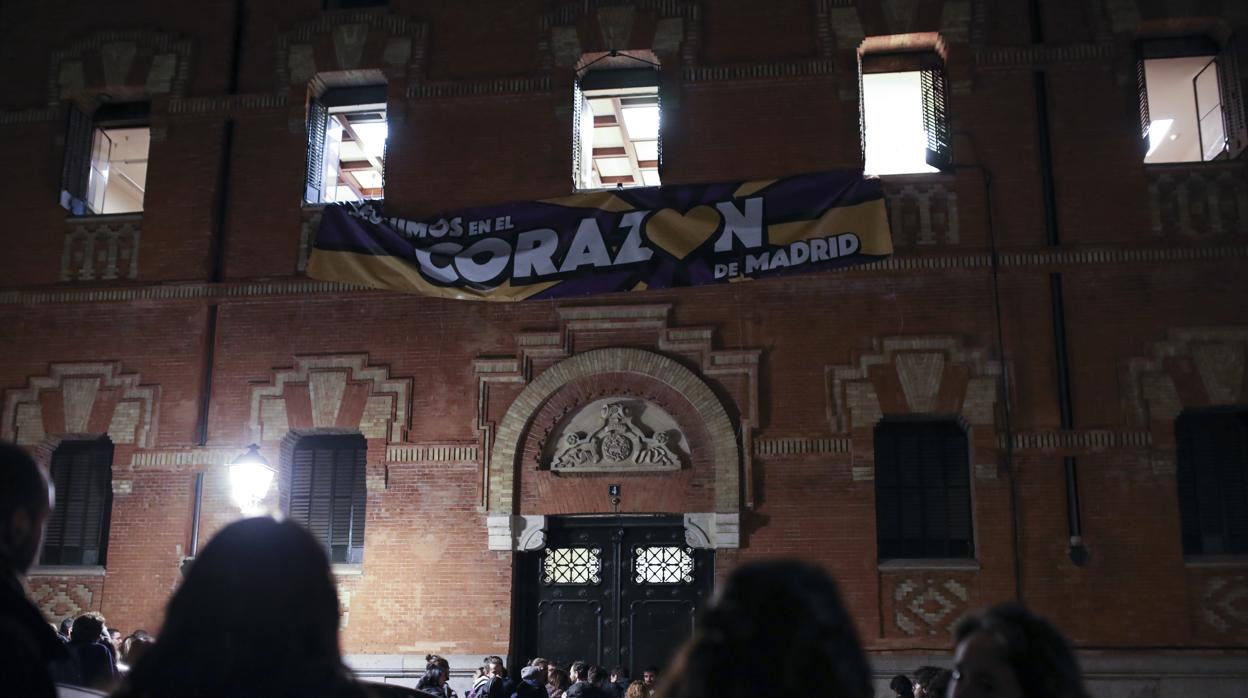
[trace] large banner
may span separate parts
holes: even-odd
[[[732,282],[848,266],[884,258],[893,252],[880,180],[863,178],[859,170],[801,175],[765,181],[610,190],[541,201],[467,209],[426,221],[386,217],[371,203],[326,206],[307,270],[313,278],[450,298],[501,301],[571,297],[592,294]]]

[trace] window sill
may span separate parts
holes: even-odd
[[[1219,170],[1217,169],[1232,170],[1242,169],[1243,165],[1237,158],[1228,160],[1194,161],[1165,162],[1143,163],[1145,171],[1183,171],[1208,169]]]
[[[352,576],[361,576],[363,573],[363,564],[332,564],[332,572],[335,577]]]
[[[864,175],[864,177],[876,177],[884,183],[900,184],[924,182],[932,182],[951,183],[957,180],[952,171],[938,171],[936,172],[924,172],[872,175]]]
[[[906,570],[972,570],[977,571],[981,569],[979,562],[975,559],[957,558],[926,558],[924,559],[898,559],[882,560],[878,562],[877,566],[880,571]]]
[[[137,221],[141,221],[143,217],[143,211],[126,213],[104,214],[70,215],[66,215],[66,223],[71,224],[102,223],[107,223]]]
[[[29,577],[102,577],[106,575],[106,570],[104,566],[92,565],[77,566],[71,565],[51,565],[47,566],[36,566],[31,568],[27,575]]]
[[[1185,556],[1184,563],[1186,567],[1194,567],[1198,568],[1211,567],[1248,567],[1248,555],[1233,555],[1211,555]]]

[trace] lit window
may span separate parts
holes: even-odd
[[[862,57],[861,93],[862,101],[861,121],[864,155],[864,170],[866,174],[877,175],[938,172],[949,164],[949,135],[944,74],[933,54],[867,54]]]
[[[350,202],[384,198],[384,169],[388,128],[386,115],[385,86],[334,90],[310,101],[308,113],[308,162],[305,203]]]
[[[602,561],[600,548],[571,547],[569,548],[548,548],[545,552],[542,581],[546,584],[598,584],[601,580]]]
[[[143,211],[150,144],[150,132],[146,104],[112,104],[101,107],[91,118],[76,109],[71,112],[67,136],[60,203],[74,215],[135,213]]]
[[[1141,46],[1141,57],[1137,70],[1140,92],[1141,135],[1144,140],[1145,163],[1198,162],[1232,158],[1243,146],[1243,121],[1238,103],[1233,63],[1219,53],[1217,45],[1205,38],[1176,38],[1146,41]]]
[[[659,186],[661,153],[660,100],[656,71],[648,69],[615,69],[589,72],[575,87],[574,179],[576,188],[580,190],[619,187]]]

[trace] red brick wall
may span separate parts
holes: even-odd
[[[867,35],[941,31],[949,52],[957,171],[938,180],[956,194],[957,237],[899,244],[897,258],[916,262],[905,270],[864,269],[717,287],[514,305],[463,303],[374,292],[329,292],[278,285],[296,281],[305,145],[302,85],[277,84],[281,43],[316,43],[318,66],[335,59],[331,38],[302,39],[290,32],[320,16],[320,1],[248,3],[238,91],[247,98],[291,94],[285,106],[225,105],[232,3],[131,3],[102,13],[92,5],[0,9],[0,26],[19,26],[1,46],[0,145],[17,171],[0,191],[7,222],[0,276],[0,391],[19,391],[58,363],[108,361],[160,388],[158,425],[151,445],[117,444],[113,481],[131,483],[114,501],[106,577],[71,578],[122,631],[157,628],[190,539],[193,473],[206,471],[201,541],[237,517],[221,465],[251,441],[251,392],[306,355],[358,354],[412,385],[401,445],[477,447],[473,459],[390,459],[384,439],[369,440],[366,557],[359,574],[343,575],[344,648],[355,653],[506,653],[510,633],[511,555],[486,549],[480,414],[502,415],[521,386],[493,390],[482,406],[474,359],[516,356],[519,333],[561,330],[558,309],[578,305],[670,304],[668,327],[710,327],[713,348],[760,351],[755,439],[847,439],[851,452],[753,456],[754,500],[742,502],[742,549],[717,553],[718,576],[743,561],[782,555],[815,560],[836,575],[868,646],[882,650],[922,650],[949,645],[948,626],[966,609],[1015,597],[1015,530],[1004,451],[992,448],[1005,416],[998,398],[995,424],[972,426],[979,471],[973,482],[978,569],[881,569],[875,555],[873,483],[854,474],[870,463],[869,424],[841,434],[831,419],[827,368],[850,365],[886,337],[949,336],[999,362],[991,269],[983,261],[993,236],[1008,258],[1000,270],[999,299],[1014,432],[1053,431],[1060,425],[1048,274],[1063,274],[1075,429],[1152,433],[1152,445],[1022,447],[1014,453],[1023,597],[1087,647],[1218,647],[1244,643],[1248,623],[1210,624],[1208,611],[1245,584],[1243,569],[1185,566],[1179,544],[1174,475],[1152,465],[1173,452],[1167,424],[1140,422],[1126,367],[1177,328],[1244,326],[1245,219],[1220,234],[1153,228],[1149,184],[1158,173],[1140,165],[1131,31],[1076,2],[1044,3],[1049,58],[974,62],[998,45],[1029,50],[1026,1],[995,2],[960,35],[942,26],[945,2],[922,0],[907,20],[864,2],[858,19]],[[554,64],[542,15],[558,17],[558,2],[394,2],[385,12],[426,23],[427,37],[403,67],[380,66],[385,37],[370,37],[364,67],[391,70],[388,205],[398,216],[421,217],[465,206],[554,197],[570,191],[568,69]],[[712,182],[860,166],[854,45],[839,44],[846,25],[819,27],[818,2],[703,2],[684,24],[686,46],[663,61],[677,75],[664,124],[665,183]],[[185,96],[158,95],[137,280],[63,283],[60,273],[66,223],[57,204],[65,113],[39,111],[58,98],[53,54],[98,30],[152,30],[190,38],[193,51]],[[693,444],[691,467],[674,475],[622,477],[626,511],[706,512],[713,508],[707,438],[678,397],[635,377],[600,376],[559,391],[544,408],[552,414],[605,391],[651,391],[671,407]],[[560,478],[532,466],[538,440],[554,418],[542,411],[518,446],[517,513],[590,513],[610,510],[598,478]],[[1032,82],[1035,65],[1045,65],[1062,258],[1047,256]],[[227,115],[234,123],[224,244],[224,285],[207,285],[221,151]],[[1089,565],[1078,569],[1068,559],[1063,455],[1077,456]],[[611,345],[656,349],[655,331],[577,333],[571,354]],[[206,444],[197,444],[209,302],[218,303]],[[733,420],[747,411],[737,379],[708,378]],[[136,465],[143,457],[201,446],[211,449],[179,464]],[[489,80],[546,79],[551,88],[490,91]],[[586,47],[602,43],[593,14],[574,19]],[[652,39],[658,17],[642,8],[634,40]],[[1067,57],[1058,41],[1095,43],[1093,58]],[[883,406],[904,404],[897,381],[881,379]],[[1226,173],[1243,187],[1245,169],[1240,161],[1203,170]],[[1161,22],[1159,3],[1140,3],[1145,22]],[[762,70],[831,61],[831,70]],[[536,377],[552,363],[539,357],[521,368]],[[1123,251],[1157,250],[1153,260],[1130,260]],[[992,174],[990,231],[983,169]],[[704,67],[740,72],[726,78],[701,76]],[[432,84],[448,94],[407,98]],[[265,456],[279,463],[277,442],[264,442]],[[138,294],[109,299],[97,290]]]

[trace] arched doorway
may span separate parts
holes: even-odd
[[[702,608],[710,596],[714,574],[714,550],[689,546],[683,517],[667,515],[595,515],[547,517],[545,548],[516,554],[513,642],[513,667],[538,655],[556,661],[563,668],[580,659],[608,669],[622,665],[631,677],[639,677],[647,666],[663,667],[692,632]]]

